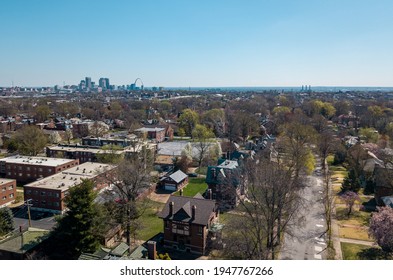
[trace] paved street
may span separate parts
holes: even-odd
[[[34,211],[31,211],[32,220],[31,221],[31,226],[35,228],[50,230],[53,228],[56,223],[54,216],[50,214],[46,213],[45,214]],[[14,215],[15,231],[19,231],[19,226],[22,226],[25,230],[29,225],[27,211],[26,207],[20,206],[22,207],[15,208],[13,209]]]
[[[305,203],[299,214],[299,217],[303,216],[302,222],[294,227],[292,230],[293,237],[285,233],[284,242],[280,255],[280,259],[293,260],[318,260],[325,259],[326,251],[325,253],[326,245],[325,237],[323,235],[326,229],[326,222],[324,216],[324,209],[322,201],[323,181],[323,177],[321,171],[321,166],[319,160],[317,162],[317,167],[313,174],[307,177],[307,185],[302,192],[302,194],[305,199]]]

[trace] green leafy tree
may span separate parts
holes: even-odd
[[[11,211],[8,207],[5,207],[0,209],[0,236],[4,235],[10,232],[14,229],[14,226],[13,215]]]
[[[190,109],[184,109],[182,113],[178,119],[179,125],[180,128],[184,129],[186,135],[191,136],[191,134],[196,125],[199,123],[199,115],[194,111]]]
[[[27,126],[18,131],[11,139],[12,143],[13,141],[12,147],[16,147],[16,149],[20,154],[30,156],[35,156],[43,151],[48,142],[47,138],[41,130],[35,126]]]
[[[121,146],[117,145],[110,144],[102,147],[97,155],[97,158],[98,162],[113,164],[120,162],[123,156],[124,155],[120,152],[124,149]]]
[[[365,138],[366,142],[377,143],[378,139],[379,139],[379,135],[378,131],[377,131],[373,128],[360,128],[359,131],[359,135]]]
[[[46,105],[40,105],[36,107],[35,112],[35,118],[36,118],[38,122],[42,122],[46,120],[51,112],[50,108]]]
[[[98,194],[93,189],[93,182],[90,180],[83,180],[79,186],[72,187],[65,199],[65,203],[68,209],[68,210],[64,216],[60,218],[56,227],[53,232],[54,239],[57,246],[56,250],[61,251],[61,258],[72,259],[78,258],[82,252],[92,253],[98,248],[99,244],[100,228],[95,221],[100,218],[98,206],[94,204],[94,200]]]

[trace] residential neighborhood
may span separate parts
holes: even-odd
[[[38,97],[33,94],[25,99],[2,98],[0,102],[7,102],[7,110],[0,110],[5,125],[1,133],[0,184],[0,259],[100,259],[105,260],[128,259],[300,259],[305,260],[390,259],[390,245],[383,240],[392,232],[381,232],[388,224],[381,225],[381,215],[391,215],[393,198],[392,138],[391,93],[344,92],[336,93],[299,90],[286,92],[269,91],[255,92],[177,92],[185,98],[164,100],[153,98],[141,101],[129,98],[121,92],[101,95],[75,93],[66,100],[61,96]],[[87,124],[83,131],[80,124]]]

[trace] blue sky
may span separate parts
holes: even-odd
[[[76,84],[87,75],[97,82],[100,77],[108,77],[113,84],[130,84],[139,76],[146,86],[299,86],[303,84],[326,86],[393,86],[393,1],[389,0],[191,0],[161,0],[95,1],[1,0],[0,8],[0,86],[10,86],[13,80],[15,85],[34,86]]]

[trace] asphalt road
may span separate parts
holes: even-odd
[[[42,213],[35,211],[31,211],[31,226],[35,228],[50,230],[55,226],[56,222],[54,216],[50,214],[46,213]],[[27,208],[23,206],[16,208],[13,209],[15,229],[15,231],[18,231],[20,226],[21,226],[25,229],[29,226],[29,222],[27,212]]]
[[[313,174],[307,177],[307,181],[306,186],[302,192],[305,202],[303,207],[299,212],[298,218],[302,218],[302,222],[294,226],[291,230],[291,234],[284,234],[284,243],[280,255],[280,259],[289,260],[317,260],[326,259],[326,243],[324,233],[326,229],[326,221],[324,215],[324,207],[322,202],[323,178],[321,171],[321,166],[319,160],[317,160],[317,167]]]

